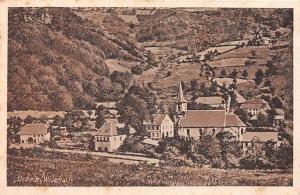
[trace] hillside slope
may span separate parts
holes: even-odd
[[[112,59],[116,58],[134,61],[143,61],[142,55],[143,51],[135,46],[134,43],[127,40],[123,40],[118,37],[111,37],[99,26],[88,20],[81,17],[72,10],[68,8],[9,8],[8,73],[8,110],[25,110],[29,109],[42,110],[58,110],[89,107],[97,100],[106,100],[118,98],[123,89],[120,84],[111,82],[109,78],[109,68],[105,62],[106,59]]]

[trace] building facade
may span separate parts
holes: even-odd
[[[174,124],[168,114],[156,114],[153,119],[152,121],[144,121],[144,126],[147,132],[149,133],[150,137],[150,138],[158,140],[163,139],[167,137],[174,137]]]
[[[49,129],[47,125],[43,123],[34,123],[32,124],[25,124],[25,125],[21,127],[20,131],[18,133],[19,138],[19,142],[22,144],[40,144],[45,142],[46,141],[50,141],[50,133]]]
[[[124,141],[126,137],[126,135],[119,135],[117,129],[117,122],[113,121],[106,121],[102,126],[97,132],[94,136],[95,147],[95,151],[104,152],[114,152],[121,146]]]
[[[246,126],[239,118],[238,116],[234,114],[229,112],[229,108],[222,110],[189,110],[183,105],[188,102],[184,99],[181,84],[179,84],[178,96],[175,109],[177,113],[177,121],[176,125],[178,133],[178,136],[186,137],[190,137],[196,140],[202,139],[206,135],[215,136],[217,133],[227,131],[231,133],[239,140],[245,130]],[[185,111],[179,108],[186,108]],[[183,98],[185,101],[182,101]]]

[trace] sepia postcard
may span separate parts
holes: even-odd
[[[158,194],[300,194],[299,181],[299,140],[297,108],[299,61],[299,1],[278,2],[274,1],[215,1],[210,4],[190,1],[168,1],[159,3],[155,1],[130,1],[121,3],[112,1],[68,1],[62,2],[4,1],[0,3],[2,11],[0,15],[1,37],[1,120],[1,194],[54,194],[66,193],[81,194]]]

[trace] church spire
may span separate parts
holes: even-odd
[[[176,102],[180,103],[183,102],[188,102],[184,99],[183,92],[181,82],[180,80],[179,85],[178,92],[178,96]]]

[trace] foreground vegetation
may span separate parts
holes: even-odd
[[[193,167],[174,167],[162,165],[158,167],[151,165],[137,165],[115,164],[109,162],[104,159],[76,158],[72,160],[66,160],[56,156],[57,159],[31,158],[9,155],[8,160],[7,180],[9,186],[99,186],[183,186],[218,185],[236,185],[259,186],[288,186],[292,185],[292,171],[271,170],[255,170],[251,171],[247,170],[234,170],[208,169]]]

